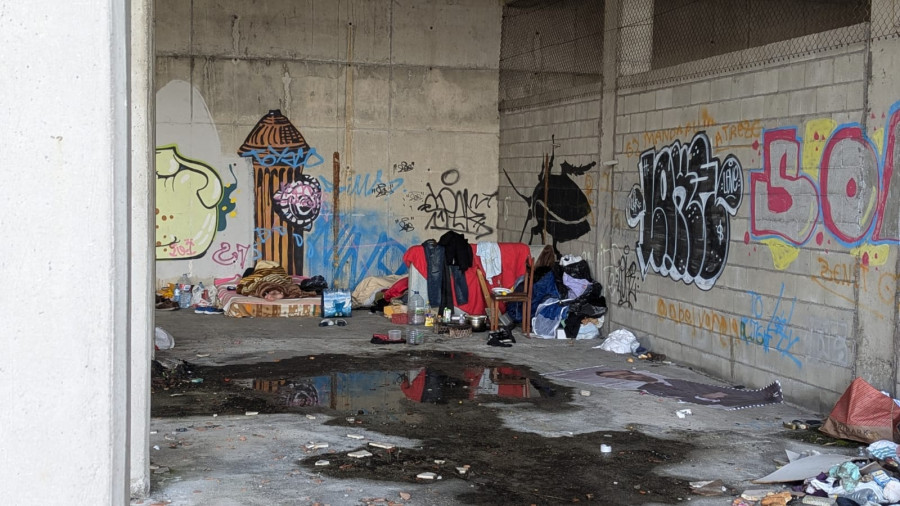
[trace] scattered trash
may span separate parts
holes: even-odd
[[[203,378],[193,378],[192,380],[191,378],[191,383],[197,384],[202,383],[204,382]]]
[[[842,463],[852,459],[846,455],[834,454],[821,454],[819,455],[813,455],[793,461],[772,473],[764,477],[751,481],[754,483],[760,484],[767,483],[783,483],[795,481],[800,481],[817,476],[820,473],[834,465]]]
[[[687,417],[685,416],[692,415],[692,411],[689,409],[684,409],[676,411],[676,415],[680,418],[683,419]]]
[[[581,396],[590,396],[591,394],[592,393],[588,390],[581,390],[580,393]]]
[[[629,354],[635,351],[640,345],[633,333],[625,329],[618,329],[609,334],[607,338],[599,345],[594,347],[605,351],[609,351],[620,354]]]
[[[256,411],[247,411],[246,413],[245,411],[245,416],[254,416],[260,414]]]
[[[770,488],[765,489],[755,489],[745,490],[740,496],[741,498],[752,501],[759,501],[768,495],[775,494],[777,490]]]
[[[437,459],[433,461],[435,462],[433,463],[440,465],[444,464],[446,461],[441,459]]]
[[[469,467],[468,466],[464,466],[462,467],[456,467],[456,471],[461,475],[463,475],[467,473],[469,469]]]
[[[601,453],[611,453],[611,445],[601,444],[600,449]]]
[[[363,458],[372,456],[373,454],[365,450],[361,450],[357,451],[348,453],[349,458],[350,457],[357,458]]]
[[[791,493],[787,491],[782,492],[766,496],[760,502],[760,506],[786,506],[788,502],[792,499]]]
[[[155,336],[154,340],[156,348],[161,350],[165,350],[174,348],[175,342],[174,337],[168,332],[160,327],[155,327]]]
[[[440,479],[438,475],[436,473],[430,472],[421,472],[423,473],[419,473],[416,477],[420,479],[430,480],[439,479]]]
[[[205,358],[210,356],[210,354],[208,353],[198,353],[195,355],[199,358]]]
[[[395,445],[387,443],[375,442],[369,442],[369,445],[375,447],[389,450],[395,448]]]
[[[347,437],[353,439],[360,440],[365,439],[365,437],[361,435],[353,434],[348,434]]]
[[[326,443],[311,443],[306,445],[306,448],[311,450],[328,448],[330,444]]]
[[[310,420],[314,420],[317,418],[313,415],[306,414],[306,418]]]
[[[724,495],[728,490],[720,479],[715,480],[690,482],[689,483],[692,489],[692,492],[697,495],[708,496],[715,496]]]
[[[154,445],[153,448],[155,450],[160,450],[160,447],[158,445]]]
[[[317,460],[314,465],[317,466],[328,466],[330,463],[330,461],[322,459],[323,460]]]
[[[347,417],[346,420],[349,423],[353,423],[355,422],[355,418],[351,417]]]
[[[412,496],[408,493],[404,492],[400,492],[399,495],[403,500],[409,500],[411,497]]]

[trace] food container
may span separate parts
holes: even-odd
[[[388,332],[389,338],[390,340],[395,341],[400,340],[402,337],[402,331],[400,330],[389,330]]]
[[[466,315],[466,323],[471,326],[472,332],[481,332],[487,330],[487,326],[486,322],[487,318],[485,315]]]

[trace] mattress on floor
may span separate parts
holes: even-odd
[[[321,317],[321,297],[311,297],[292,299],[282,299],[275,301],[269,301],[262,298],[239,295],[233,290],[229,290],[227,286],[220,286],[217,292],[220,303],[225,315],[235,317]]]

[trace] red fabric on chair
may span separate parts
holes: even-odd
[[[530,257],[531,253],[528,245],[523,243],[498,243],[501,253],[502,272],[487,282],[493,287],[500,286],[511,289],[513,284],[524,272],[525,258]],[[477,243],[472,243],[473,255],[473,266],[465,272],[469,296],[466,304],[460,306],[456,301],[454,290],[454,306],[469,314],[478,315],[485,314],[485,305],[477,275],[477,269],[484,271],[480,258],[477,254]],[[413,266],[421,273],[427,272],[427,262],[424,252],[424,248],[420,245],[409,247],[403,257],[404,263],[408,266]]]

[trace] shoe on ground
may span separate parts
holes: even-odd
[[[198,314],[207,314],[211,315],[216,314],[223,314],[225,310],[210,306],[199,306],[195,308],[194,312]]]
[[[508,341],[501,339],[500,333],[496,332],[490,334],[490,338],[486,343],[491,346],[504,347],[510,347],[513,345]]]

